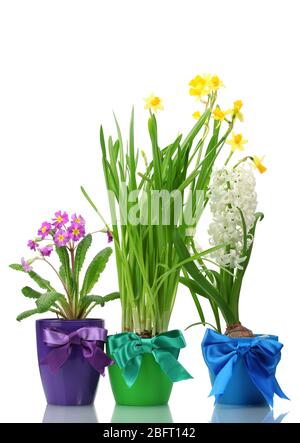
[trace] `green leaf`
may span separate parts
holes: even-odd
[[[72,290],[73,286],[72,276],[68,251],[66,247],[60,247],[56,246],[55,249],[61,263],[61,268],[60,273],[61,271],[61,276],[64,274],[65,278],[64,280],[69,290]]]
[[[130,123],[129,140],[129,162],[128,164],[130,173],[129,180],[129,185],[132,190],[136,189],[137,188],[136,179],[136,169],[137,163],[135,158],[134,141],[134,108],[132,108]]]
[[[66,275],[64,269],[65,268],[61,265],[59,269],[59,274],[63,281],[65,282],[66,280]]]
[[[81,240],[77,247],[76,252],[74,269],[75,271],[75,275],[76,281],[78,281],[80,272],[82,268],[87,252],[92,242],[92,236],[93,235],[89,234]]]
[[[235,321],[233,314],[228,304],[220,295],[218,291],[207,279],[200,271],[194,263],[187,263],[183,266],[189,274],[197,284],[193,290],[203,296],[203,295],[207,297],[210,301],[215,301],[222,312],[227,323],[234,323]],[[178,229],[175,229],[173,235],[174,243],[177,253],[182,261],[190,257],[189,252],[184,243]],[[200,291],[195,288],[201,288]]]
[[[204,321],[204,323],[202,320],[201,322],[197,322],[192,324],[185,328],[185,332],[186,331],[192,327],[193,327],[197,325],[201,325],[205,326],[207,325],[211,327],[217,332],[219,332],[217,328],[212,324]]]
[[[59,293],[52,291],[54,292],[48,292],[44,294],[43,294],[36,300],[37,310],[40,314],[41,313],[48,311],[57,301],[65,301],[65,299],[63,295]]]
[[[111,293],[110,293],[102,297],[104,302],[105,303],[118,299],[120,299],[120,293],[118,292],[113,292]]]
[[[194,280],[188,278],[182,277],[180,277],[179,280],[180,283],[184,285],[192,291],[203,297],[207,299],[209,298],[205,292],[203,292],[201,286]]]
[[[264,218],[264,214],[262,212],[259,212],[255,213],[255,220],[253,225],[249,231],[249,233],[253,235],[254,236],[256,228],[258,221],[262,221]]]
[[[263,220],[264,216],[264,214],[260,212],[256,213],[255,214],[255,220],[248,234],[251,238],[252,236],[252,241],[248,249],[247,250],[246,257],[248,258],[242,264],[243,269],[242,270],[238,270],[238,274],[244,274],[246,270],[249,263],[252,252],[254,241],[255,233],[257,225],[258,222]]]
[[[22,288],[22,292],[25,297],[37,299],[43,294],[35,290],[30,287],[27,286]]]
[[[205,317],[199,300],[197,295],[194,291],[190,289],[190,292],[191,294],[196,308],[201,321],[201,322],[205,322]],[[188,280],[188,275],[184,268],[183,271],[184,275]]]
[[[83,186],[80,187],[82,193],[83,193],[84,196],[95,211],[98,215],[99,213],[99,212],[96,206],[91,199],[85,190]]]
[[[20,321],[26,318],[35,314],[39,313],[38,309],[30,309],[32,310],[27,310],[19,314],[16,319],[18,320],[16,321]]]
[[[109,246],[96,255],[90,264],[86,272],[80,294],[82,297],[88,294],[92,289],[98,280],[101,273],[104,270],[109,258],[112,253],[112,250]]]
[[[249,231],[249,235],[252,236],[252,241],[247,251],[246,256],[246,260],[242,264],[243,269],[238,269],[236,273],[236,277],[233,285],[230,302],[232,308],[238,313],[238,308],[240,293],[242,285],[244,275],[249,264],[250,258],[252,253],[254,242],[255,233],[258,221],[262,221],[264,217],[264,213],[259,212],[255,214],[255,220],[253,225]]]
[[[22,266],[22,265],[14,263],[15,264],[10,264],[9,267],[13,269],[18,271],[25,272],[25,271]]]
[[[87,200],[94,210],[98,215],[106,227],[107,227],[107,224],[103,218],[100,212],[87,193],[83,186],[80,187],[80,188],[84,196]]]
[[[243,256],[246,255],[247,249],[247,228],[246,223],[243,212],[242,211],[240,208],[237,208],[240,214],[242,224],[243,234]]]
[[[148,124],[148,128],[152,146],[153,162],[154,185],[156,190],[162,189],[162,163],[161,152],[158,146],[157,133],[157,125],[155,116],[152,114],[149,119]]]
[[[30,271],[28,274],[38,285],[40,288],[51,291],[53,289],[49,281],[43,278],[39,275],[33,271]]]
[[[97,304],[99,304],[103,307],[107,302],[121,298],[119,292],[114,292],[104,296],[94,295],[90,295],[82,297],[81,302],[83,307],[86,308],[93,302]]]
[[[8,266],[15,270],[27,273],[38,285],[41,289],[46,289],[44,290],[52,291],[53,289],[49,281],[41,277],[40,275],[33,271],[27,272],[23,269],[22,265],[18,264],[12,264]]]
[[[116,195],[118,193],[119,185],[119,180],[117,166],[117,154],[119,143],[120,142],[113,143],[113,141],[111,137],[109,137],[108,146],[110,157],[110,162],[106,161],[108,162],[107,166],[109,170],[109,174],[111,178],[114,185],[114,191]]]
[[[123,143],[122,136],[121,132],[120,127],[115,114],[113,112],[116,127],[118,136],[119,146],[119,157],[120,159],[119,164],[121,175],[121,176],[125,178],[125,174],[126,172],[124,166],[124,160]]]
[[[201,190],[206,190],[209,183],[211,174],[215,161],[217,157],[217,150],[219,133],[221,125],[219,121],[215,120],[214,123],[213,133],[204,155],[204,158],[201,165],[201,172],[198,177],[196,185],[196,189]]]
[[[195,124],[185,139],[183,140],[182,145],[183,148],[187,145],[193,142],[193,141],[197,135],[208,118],[210,117],[211,112],[208,108],[208,110],[206,110],[200,118]]]

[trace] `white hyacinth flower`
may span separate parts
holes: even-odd
[[[256,181],[252,169],[244,163],[233,169],[225,167],[214,171],[209,192],[210,203],[210,207],[213,219],[209,226],[208,232],[210,236],[210,245],[215,246],[225,243],[228,247],[214,252],[213,257],[216,262],[222,266],[226,266],[232,269],[242,269],[242,265],[245,258],[242,254],[243,248],[243,231],[242,220],[240,212],[241,210],[244,217],[247,231],[247,235],[255,220],[255,213],[257,205],[257,195],[255,189]],[[251,235],[247,239],[247,247],[251,244],[252,240]]]

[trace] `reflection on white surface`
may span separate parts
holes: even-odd
[[[173,418],[169,406],[130,406],[122,406],[116,405],[114,409],[113,414],[111,419],[111,423],[173,423]]]
[[[288,413],[281,414],[275,418],[274,414],[274,410],[267,406],[263,406],[259,407],[251,406],[247,407],[243,406],[236,406],[224,405],[216,404],[214,408],[211,420],[211,423],[281,423],[283,419]]]
[[[94,406],[63,406],[47,405],[44,415],[43,419],[43,423],[98,423],[96,411]]]

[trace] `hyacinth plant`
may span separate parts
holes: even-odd
[[[188,134],[184,137],[180,134],[166,146],[162,147],[159,139],[156,112],[163,109],[162,101],[159,97],[152,95],[146,99],[145,108],[149,110],[148,130],[152,154],[152,160],[148,161],[144,152],[137,150],[134,133],[134,112],[132,111],[128,142],[125,148],[119,125],[115,117],[117,136],[106,139],[102,126],[100,130],[100,141],[104,174],[108,193],[111,216],[111,227],[105,220],[83,187],[83,193],[100,217],[107,230],[112,232],[115,249],[122,313],[122,331],[133,331],[144,337],[150,337],[168,330],[180,276],[180,259],[174,246],[174,232],[178,231],[185,247],[192,242],[197,224],[209,198],[209,186],[213,167],[227,141],[239,146],[246,142],[241,135],[232,132],[236,119],[242,119],[241,108],[243,103],[238,99],[230,109],[223,111],[217,104],[218,91],[223,85],[217,75],[197,76],[190,83],[190,95],[195,97],[204,109],[193,112],[196,122]],[[162,202],[155,206],[153,199],[153,193],[172,195],[179,192],[179,204],[175,204],[175,198],[169,200],[169,217],[164,221],[165,209]],[[199,254],[203,256],[216,250],[221,246],[217,245]],[[218,316],[218,307],[215,301],[211,300],[212,309]],[[143,160],[141,170],[140,158]],[[232,133],[232,141],[228,139]]]
[[[119,298],[119,293],[115,292],[105,296],[93,295],[91,293],[107,263],[112,252],[110,247],[105,248],[96,255],[88,266],[81,285],[80,284],[80,273],[84,264],[87,252],[92,243],[92,233],[86,234],[86,224],[84,218],[80,215],[72,214],[70,221],[67,212],[58,211],[52,220],[43,222],[35,238],[28,241],[28,247],[35,255],[29,259],[22,258],[20,263],[11,264],[10,267],[15,270],[25,272],[44,292],[38,291],[26,285],[22,290],[24,296],[35,300],[36,307],[21,313],[16,319],[20,321],[32,315],[49,311],[57,315],[57,317],[69,320],[86,318],[93,308],[98,305],[104,306],[106,302]],[[35,272],[32,265],[37,262],[42,262],[49,266],[59,280],[63,293],[56,290],[50,282]],[[59,270],[52,264],[50,257],[53,251],[57,254],[60,264]],[[108,241],[112,240],[108,236]]]
[[[177,251],[182,261],[185,274],[179,281],[190,289],[200,316],[200,324],[205,324],[205,320],[197,295],[204,297],[211,301],[218,308],[213,310],[215,317],[216,324],[215,328],[221,333],[221,327],[219,313],[220,311],[226,323],[226,335],[234,337],[253,337],[252,331],[240,324],[239,307],[240,294],[244,276],[249,263],[253,247],[256,227],[258,222],[263,219],[263,213],[256,212],[257,198],[255,187],[256,183],[253,170],[246,162],[249,157],[245,157],[233,167],[225,166],[214,171],[209,191],[210,207],[212,218],[208,231],[211,246],[223,244],[223,247],[213,251],[209,259],[192,256],[179,232],[174,232],[174,239]],[[262,174],[266,169],[258,159],[259,165],[258,169]],[[193,253],[197,255],[197,249],[193,243]]]

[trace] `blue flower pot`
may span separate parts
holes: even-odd
[[[288,399],[281,389],[275,377],[276,369],[281,357],[281,350],[283,345],[278,341],[278,337],[271,335],[264,335],[258,334],[253,337],[239,338],[232,338],[218,333],[208,328],[202,342],[202,351],[205,362],[208,368],[212,385],[212,390],[211,394],[215,396],[216,400],[216,404],[225,405],[248,406],[262,406],[273,405],[273,398],[275,393],[282,398]]]
[[[218,404],[229,405],[250,406],[248,405],[257,406],[268,406],[267,402],[261,393],[253,383],[249,376],[246,367],[241,357],[236,364],[231,378],[228,384],[224,393],[216,402]],[[210,371],[210,377],[212,385],[214,384],[215,377]]]

